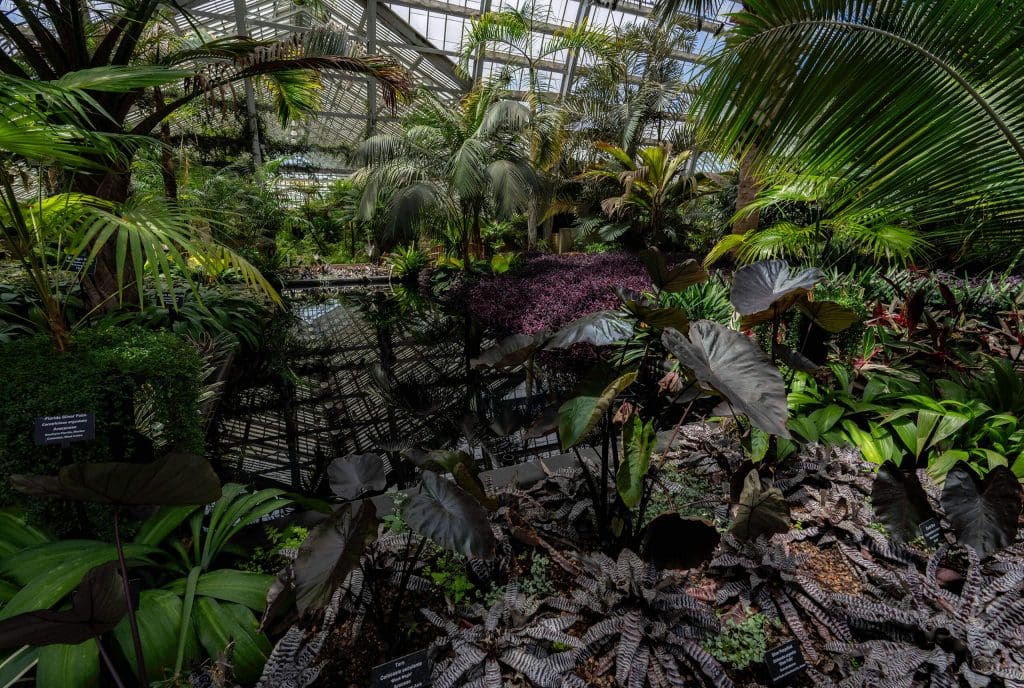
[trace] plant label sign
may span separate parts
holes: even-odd
[[[163,304],[167,309],[173,306],[176,308],[181,308],[184,303],[184,294],[166,293],[166,292],[162,294],[162,300]]]
[[[796,639],[766,651],[765,659],[772,685],[779,686],[786,684],[793,678],[807,670],[807,664]]]
[[[73,442],[91,440],[95,439],[95,415],[91,412],[39,417],[35,419],[34,434],[35,443],[39,446],[53,444],[59,444],[66,449]]]
[[[373,668],[372,672],[373,688],[428,688],[430,684],[431,667],[428,653],[426,649],[403,656]]]
[[[923,537],[930,546],[936,547],[943,543],[942,531],[939,521],[935,518],[930,518],[920,523],[920,530]]]
[[[65,258],[68,270],[77,273],[81,273],[85,267],[89,256],[81,255],[76,256],[68,256]],[[94,261],[89,264],[88,273],[87,273],[90,278],[94,276],[96,271],[96,262]]]

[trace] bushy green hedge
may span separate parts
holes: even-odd
[[[73,349],[63,354],[56,352],[46,336],[23,337],[0,346],[0,506],[22,505],[33,522],[60,535],[96,530],[100,510],[51,501],[27,499],[12,490],[7,478],[13,473],[53,474],[66,462],[143,461],[152,459],[152,444],[136,431],[135,412],[136,401],[147,400],[167,446],[194,452],[202,451],[204,441],[198,410],[201,361],[194,349],[175,335],[132,327],[82,330],[73,337]],[[36,446],[32,435],[36,417],[92,411],[96,417],[96,440],[73,443],[66,457],[59,445]]]

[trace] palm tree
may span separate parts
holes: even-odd
[[[315,109],[319,71],[343,71],[376,77],[389,104],[409,87],[407,72],[386,57],[345,55],[341,50],[342,37],[329,29],[313,29],[278,42],[257,41],[243,36],[209,40],[199,35],[182,42],[167,42],[162,13],[181,6],[156,0],[136,0],[124,3],[72,0],[14,0],[12,9],[0,10],[0,39],[5,45],[0,57],[0,74],[42,81],[89,79],[95,106],[84,113],[84,127],[98,132],[129,135],[118,141],[123,153],[106,166],[81,171],[74,177],[73,190],[119,204],[128,199],[132,143],[156,130],[175,111],[198,98],[213,97],[235,83],[248,79],[261,79],[274,96],[277,113],[284,121]],[[125,91],[106,89],[100,76],[105,69],[140,65],[159,68],[176,79]],[[85,282],[92,304],[108,302],[119,281],[111,246],[101,254],[94,278]]]
[[[364,167],[356,174],[360,184],[365,184],[361,205],[367,218],[374,216],[381,198],[391,227],[404,230],[412,223],[437,222],[452,230],[461,240],[464,265],[468,267],[471,245],[481,246],[481,223],[483,214],[492,209],[500,215],[509,216],[526,208],[532,190],[536,185],[534,172],[530,164],[530,110],[523,103],[505,97],[501,83],[491,83],[475,89],[454,108],[427,91],[419,94],[403,123],[401,135],[381,134],[370,137],[357,147],[353,160]]]
[[[633,157],[648,137],[660,142],[673,136],[682,129],[680,122],[686,118],[690,108],[692,88],[686,66],[673,55],[694,50],[695,33],[684,25],[677,23],[664,28],[649,24],[632,24],[616,29],[611,41],[612,57],[593,66],[581,73],[574,90],[566,99],[565,106],[571,140],[569,144],[577,157],[584,160],[598,152],[592,145],[594,141],[613,142]],[[590,157],[589,163],[596,162],[596,157]]]
[[[458,67],[466,73],[470,62],[481,58],[481,52],[491,50],[514,59],[513,63],[505,69],[511,78],[525,76],[525,91],[535,97],[552,89],[541,72],[548,71],[543,65],[555,61],[564,61],[571,52],[579,59],[593,58],[600,61],[611,60],[614,56],[614,49],[605,33],[590,29],[585,21],[573,26],[557,30],[551,35],[537,40],[539,26],[550,23],[550,8],[542,11],[534,0],[527,0],[518,8],[509,7],[495,12],[487,12],[472,20],[463,38]]]
[[[714,136],[719,152],[752,157],[752,170],[766,182],[804,177],[843,180],[829,189],[828,206],[847,221],[868,223],[877,214],[912,217],[921,226],[935,228],[931,236],[963,242],[967,237],[1018,243],[1024,212],[1024,101],[1019,96],[1024,69],[1019,50],[1024,38],[1024,0],[925,0],[917,2],[902,0],[748,0],[728,31],[725,50],[711,59],[697,106],[706,132]],[[690,10],[691,0],[671,0],[675,6]]]
[[[273,289],[245,259],[195,232],[189,218],[161,198],[139,197],[120,204],[81,193],[64,193],[43,197],[41,180],[31,181],[29,171],[40,166],[61,165],[71,170],[96,170],[107,160],[123,163],[121,143],[116,137],[97,133],[90,125],[98,104],[89,94],[100,88],[107,92],[157,85],[176,76],[159,69],[108,69],[69,75],[54,85],[0,74],[0,183],[0,246],[23,270],[39,302],[43,324],[58,350],[67,350],[74,324],[67,321],[66,308],[70,290],[65,279],[68,258],[79,258],[78,273],[88,273],[103,244],[112,245],[117,277],[114,296],[124,291],[126,274],[139,290],[148,271],[158,291],[171,266],[186,267],[188,255],[204,263],[222,263],[236,269],[245,280],[274,295]],[[18,194],[18,177],[29,178],[28,200]],[[133,270],[126,270],[130,257]]]
[[[620,218],[627,222],[634,239],[656,246],[675,236],[679,212],[684,206],[700,197],[718,192],[717,183],[704,173],[689,173],[691,152],[687,151],[673,155],[671,145],[666,143],[641,148],[633,158],[622,147],[598,142],[597,148],[610,157],[583,173],[584,178],[608,180],[621,187],[621,194],[605,198],[601,203],[602,210],[611,218]]]
[[[910,219],[878,213],[872,217],[854,217],[835,212],[828,204],[828,199],[835,195],[832,190],[836,180],[819,180],[803,177],[788,183],[766,188],[739,212],[740,216],[766,212],[776,220],[765,227],[755,227],[742,234],[733,233],[725,235],[705,258],[705,265],[709,266],[729,253],[739,264],[778,258],[824,267],[851,256],[865,257],[875,263],[887,263],[905,266],[927,256],[927,244]]]

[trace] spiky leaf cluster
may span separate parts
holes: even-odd
[[[555,661],[541,640],[575,646],[580,641],[564,632],[577,618],[570,615],[538,617],[539,602],[521,593],[514,582],[505,587],[504,595],[488,609],[475,605],[466,610],[461,619],[446,618],[428,609],[421,610],[427,620],[442,632],[432,648],[442,655],[434,667],[432,687],[437,688],[500,688],[508,683],[502,681],[503,672],[524,676],[534,685],[544,688],[556,688],[563,685],[561,663]],[[471,625],[460,623],[468,618],[475,620]]]
[[[864,662],[842,684],[850,687],[879,685],[908,686],[1024,686],[1024,570],[1019,566],[985,572],[974,549],[943,546],[928,561],[924,574],[909,568],[905,574],[906,596],[897,603],[839,594],[834,596],[853,626],[874,637],[859,643],[833,643],[827,647],[830,651],[862,658]],[[956,580],[956,573],[942,567],[957,558],[967,558],[960,593],[943,586],[941,581]]]
[[[799,641],[808,660],[816,663],[818,659],[815,639],[826,642],[850,638],[849,630],[845,622],[834,614],[828,594],[813,580],[802,572],[802,566],[807,557],[793,553],[787,547],[786,536],[776,536],[770,540],[741,541],[731,535],[725,535],[718,555],[710,564],[710,572],[725,581],[716,594],[717,604],[739,603],[757,608],[770,619],[782,621]]]
[[[574,651],[558,658],[569,660],[575,669],[593,658],[596,663],[594,673],[600,676],[613,670],[617,685],[639,688],[673,688],[689,685],[694,678],[699,685],[727,688],[733,685],[720,664],[701,647],[700,642],[707,633],[720,631],[720,624],[712,609],[687,592],[684,578],[673,572],[660,571],[629,550],[622,550],[617,561],[598,553],[584,561],[585,573],[579,577],[570,597],[559,597],[548,600],[550,605],[581,616],[590,624]],[[576,675],[568,675],[563,686],[586,686]]]

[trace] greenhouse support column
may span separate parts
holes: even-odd
[[[571,89],[571,85],[579,56],[576,50],[570,52],[566,63],[561,86],[560,96],[560,100],[564,101]],[[578,26],[589,17],[591,6],[590,0],[580,0],[574,26]]]
[[[473,81],[473,85],[479,85],[483,77],[483,72],[485,49],[486,43],[482,43],[478,51],[475,59]],[[491,0],[483,0],[482,7],[482,14],[486,14],[491,11]]]
[[[376,53],[377,0],[366,0],[365,16],[366,20],[366,49],[368,54],[372,55]],[[373,78],[367,80],[367,136],[373,135],[376,127],[377,113],[377,84]]]
[[[259,133],[259,123],[256,106],[254,89],[250,78],[245,78],[244,83],[248,121],[252,137],[252,150],[254,166],[262,165],[262,154]],[[244,0],[234,0],[234,9],[237,35],[242,36],[247,36],[246,15],[246,6]]]

